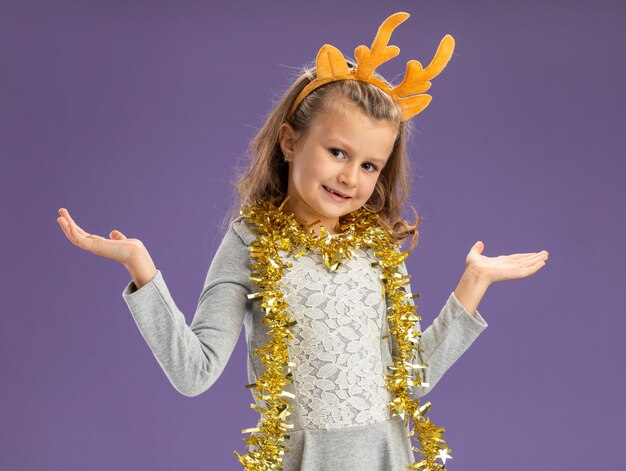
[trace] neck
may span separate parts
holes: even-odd
[[[335,225],[334,227],[330,227],[323,224],[317,224],[312,227],[309,228],[309,230],[312,230],[315,235],[319,237],[321,236],[321,227],[325,227],[324,228],[325,233],[327,233],[331,235],[336,235],[340,233],[339,228]]]
[[[319,237],[321,234],[321,227],[323,227],[325,232],[335,236],[340,233],[339,220],[320,220],[319,218],[307,217],[309,215],[297,214],[290,205],[290,201],[288,200],[283,207],[282,211],[287,214],[291,213],[300,221],[302,225]]]

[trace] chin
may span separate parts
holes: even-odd
[[[331,216],[334,218],[337,218],[338,220],[357,210],[358,208],[352,208],[344,211],[337,212]]]

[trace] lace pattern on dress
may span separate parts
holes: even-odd
[[[384,421],[391,418],[387,403],[392,399],[385,383],[381,352],[382,325],[386,304],[382,296],[382,283],[379,277],[380,269],[371,268],[370,262],[375,260],[372,249],[355,249],[353,258],[344,262],[336,272],[328,272],[318,251],[312,250],[298,258],[281,253],[293,267],[285,269],[282,288],[292,317],[298,323],[291,328],[295,338],[289,345],[289,358],[296,365],[293,369],[294,385],[298,400],[296,407],[304,428],[313,429],[336,429]]]

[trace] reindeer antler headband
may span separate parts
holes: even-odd
[[[433,98],[429,95],[423,93],[431,87],[430,80],[439,74],[446,66],[452,55],[455,43],[453,37],[448,34],[442,39],[433,59],[428,66],[424,69],[419,61],[415,60],[408,61],[404,79],[400,85],[392,88],[372,74],[377,67],[399,54],[400,50],[397,46],[388,46],[391,34],[396,27],[411,16],[405,12],[397,12],[388,17],[381,25],[372,44],[371,49],[362,44],[354,50],[357,66],[355,70],[350,70],[342,53],[335,47],[329,44],[324,44],[318,52],[316,60],[316,78],[309,83],[298,95],[288,113],[289,118],[304,98],[315,89],[329,82],[341,80],[357,80],[373,84],[384,91],[396,100],[402,110],[402,121],[409,119],[424,110]]]

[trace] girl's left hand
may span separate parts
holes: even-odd
[[[490,284],[500,281],[524,278],[533,274],[543,267],[546,263],[549,253],[545,250],[534,253],[523,253],[490,257],[482,255],[484,248],[484,242],[478,241],[471,249],[466,259],[466,272],[473,273]]]

